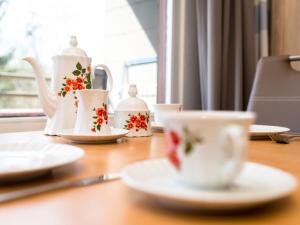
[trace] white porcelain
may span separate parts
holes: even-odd
[[[203,189],[190,186],[173,179],[174,167],[165,159],[156,159],[137,162],[129,165],[123,170],[122,177],[123,181],[131,188],[137,191],[145,194],[168,206],[195,209],[224,210],[238,210],[258,206],[281,199],[291,194],[297,187],[297,180],[291,175],[278,169],[256,163],[249,162],[245,163],[244,169],[231,186],[223,189]]]
[[[163,112],[170,111],[182,111],[182,104],[155,104],[153,105],[154,115],[154,121],[157,122],[162,122],[161,115]]]
[[[259,125],[255,124],[250,126],[250,131],[249,131],[251,136],[256,137],[260,137],[269,136],[278,133],[282,133],[290,131],[290,129],[286,127],[275,126],[263,125]]]
[[[167,155],[175,169],[178,179],[183,182],[200,187],[215,188],[223,187],[229,185],[240,172],[245,159],[248,139],[248,131],[249,127],[253,122],[255,118],[255,114],[250,112],[211,111],[183,111],[181,112],[167,112],[162,115],[164,121],[167,141]]]
[[[131,84],[128,91],[129,97],[121,101],[118,105],[115,111],[114,124],[115,127],[129,130],[128,137],[138,137],[151,136],[152,134],[151,129],[150,112],[145,101],[142,100],[136,97],[137,91],[136,85]]]
[[[70,48],[63,50],[61,55],[52,56],[53,66],[53,73],[51,81],[51,89],[49,89],[44,78],[43,73],[37,61],[32,57],[27,57],[23,59],[32,65],[36,78],[39,98],[43,109],[48,118],[45,129],[45,133],[49,135],[55,135],[64,129],[74,128],[76,118],[77,104],[78,102],[75,94],[75,90],[92,89],[92,78],[94,71],[91,71],[91,58],[81,49],[77,48],[77,41],[75,36],[72,36],[70,42]],[[111,78],[110,72],[105,65],[99,65],[97,67],[101,67],[106,70],[107,75]]]
[[[163,122],[157,122],[153,121],[151,124],[152,130],[157,131],[162,131],[160,132],[164,131],[164,126]]]
[[[80,143],[104,143],[116,141],[120,138],[124,137],[129,131],[124,129],[112,128],[110,128],[111,130],[110,134],[104,134],[100,135],[95,133],[93,134],[76,134],[72,129],[68,130],[64,130],[60,133],[58,135],[73,142]]]
[[[74,133],[79,134],[101,134],[103,135],[110,134],[111,131],[109,126],[107,106],[108,98],[109,91],[105,90],[97,89],[92,89],[90,90],[77,90],[76,95],[78,99],[78,109],[76,121],[74,131]]]
[[[29,142],[25,143],[4,143],[0,144],[0,182],[11,181],[24,180],[35,177],[48,172],[55,168],[57,168],[74,162],[80,159],[84,155],[84,151],[80,148],[68,145],[60,144],[48,144],[42,143]]]
[[[152,135],[151,128],[150,115],[150,111],[116,111],[115,114],[115,127],[128,130],[130,132],[125,136],[130,137],[143,137],[150,136]]]

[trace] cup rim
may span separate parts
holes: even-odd
[[[214,120],[218,119],[225,120],[236,120],[255,119],[256,117],[256,113],[247,111],[209,111],[191,110],[187,110],[185,111],[176,111],[162,112],[162,119],[165,120],[175,120],[173,119],[192,120],[197,119]]]
[[[158,104],[153,104],[153,106],[182,106],[182,104],[178,103],[169,103],[171,104],[165,103],[167,104],[163,103],[156,103]]]

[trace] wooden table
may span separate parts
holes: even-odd
[[[293,225],[300,224],[300,188],[294,195],[287,199],[265,207],[245,212],[220,214],[201,212],[187,212],[165,208],[144,196],[129,189],[120,180],[86,187],[62,190],[6,203],[0,204],[0,225],[6,225],[17,224],[28,225],[96,225],[101,224],[110,225],[117,224],[140,225],[147,225],[170,224],[174,225],[185,224],[252,224]],[[151,137],[143,138],[131,138],[122,143],[106,144],[98,145],[76,144],[86,151],[86,155],[77,163],[54,171],[51,175],[29,182],[7,186],[0,186],[0,193],[15,190],[26,187],[68,179],[93,176],[107,172],[115,172],[131,162],[151,158],[163,157],[165,146],[163,134],[157,133]],[[287,145],[279,144],[269,141],[251,141],[249,148],[249,160],[280,168],[300,178],[300,141],[294,141]],[[0,134],[0,142],[9,141],[18,141],[39,140],[37,141],[72,144],[59,137],[48,137],[39,132],[27,132],[23,133]]]

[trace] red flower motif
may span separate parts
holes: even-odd
[[[84,86],[83,85],[79,83],[77,89],[80,90],[84,89]]]
[[[72,86],[73,90],[77,90],[78,88],[78,83],[75,79],[73,82],[72,80]]]
[[[172,152],[168,153],[168,158],[173,165],[178,169],[180,168],[180,165],[181,163],[177,155],[177,152],[175,151],[170,151]]]
[[[83,81],[82,77],[77,77],[76,80],[78,83],[82,83]]]
[[[143,129],[146,130],[148,129],[148,125],[149,115],[148,113],[143,114],[141,113],[136,114],[138,115],[133,114],[129,114],[129,119],[125,122],[128,123],[124,125],[124,129],[136,129],[134,130],[139,131],[139,129]]]
[[[134,123],[136,121],[137,117],[134,115],[132,115],[130,119],[130,121]]]
[[[103,119],[102,118],[98,118],[97,120],[97,124],[102,124],[103,123]]]
[[[135,122],[135,126],[138,128],[141,128],[141,122],[138,118]]]
[[[90,67],[89,65],[86,69],[89,74],[91,71]]]
[[[61,88],[57,95],[61,97],[65,97],[68,93],[69,91],[73,90],[72,94],[73,94],[75,101],[76,99],[75,90],[91,89],[91,82],[90,71],[90,67],[84,68],[82,66],[80,63],[81,62],[77,62],[75,70],[71,73],[73,74],[68,75],[68,77],[64,77],[65,82],[63,83]],[[75,108],[75,112],[77,112],[76,107]]]
[[[104,110],[100,108],[99,107],[96,111],[96,113],[98,116],[102,116],[103,114],[103,112]]]
[[[92,132],[96,132],[96,130],[94,127],[92,128],[91,129]]]
[[[64,90],[65,92],[69,92],[70,91],[70,87],[69,86],[65,86]]]
[[[95,132],[101,130],[101,126],[103,123],[108,124],[108,118],[106,108],[107,108],[106,104],[103,104],[103,107],[95,108],[92,110],[95,111],[95,116],[93,116],[94,121],[93,124],[93,129],[95,129]]]
[[[180,139],[178,135],[175,131],[169,131],[167,134],[166,132],[167,150],[167,154],[168,158],[173,165],[177,168],[181,167],[180,166],[180,161],[177,154],[177,148],[180,142]]]
[[[66,85],[71,86],[72,82],[73,81],[69,78],[67,79],[66,80]]]
[[[180,143],[180,139],[178,135],[175,131],[170,131],[169,134],[170,140],[176,145],[178,145]]]

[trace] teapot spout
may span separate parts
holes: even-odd
[[[32,57],[26,57],[22,59],[26,61],[32,66],[37,83],[38,94],[41,105],[46,115],[51,118],[54,114],[57,108],[57,105],[58,101],[56,95],[49,89],[44,76],[40,67],[36,60]]]

